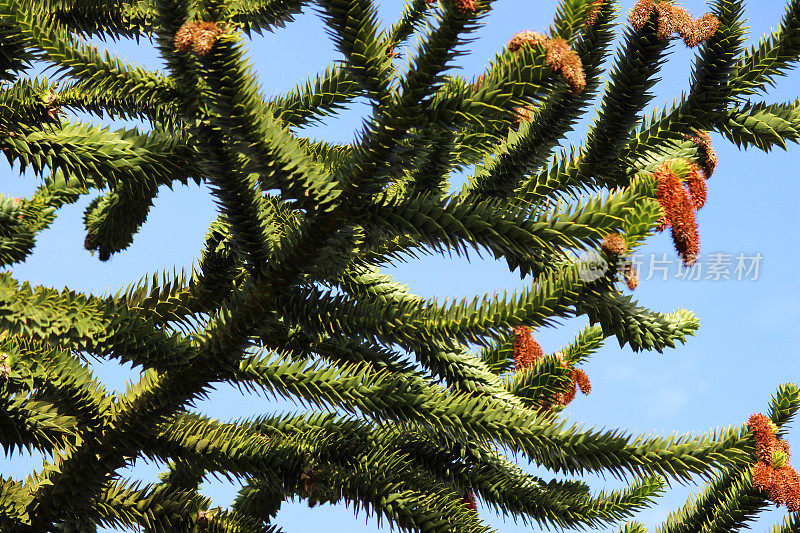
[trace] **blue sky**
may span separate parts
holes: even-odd
[[[579,396],[566,411],[571,421],[598,427],[619,427],[642,433],[698,432],[744,422],[751,413],[765,411],[769,398],[781,382],[800,382],[800,276],[800,249],[797,236],[800,228],[800,147],[791,144],[788,152],[741,152],[717,135],[711,134],[720,157],[719,169],[709,183],[709,202],[699,215],[703,254],[720,253],[734,256],[762,254],[758,280],[675,280],[676,256],[667,235],[653,236],[641,252],[672,261],[668,279],[644,279],[635,296],[645,305],[655,310],[691,309],[702,321],[697,335],[674,351],[638,354],[619,348],[613,339],[584,366],[594,386],[590,397]],[[162,190],[146,224],[129,250],[103,264],[83,249],[84,232],[80,217],[90,198],[63,209],[53,227],[40,236],[35,254],[13,270],[15,277],[35,283],[101,294],[136,281],[149,272],[182,267],[199,256],[206,227],[215,215],[213,202],[205,186]],[[253,37],[250,53],[267,96],[281,93],[338,58],[317,15],[308,9],[276,34]],[[430,256],[391,268],[393,274],[422,297],[459,297],[523,287],[523,283],[496,261]],[[556,7],[554,0],[500,0],[458,65],[467,77],[475,76],[515,32],[525,29],[546,31]],[[319,506],[309,510],[304,502],[285,502],[277,520],[289,532],[304,532],[323,527],[330,532],[388,530],[342,506]],[[221,387],[196,409],[221,419],[302,409],[267,398],[242,396],[237,390]],[[656,91],[655,106],[662,107],[687,89],[693,55],[677,42]],[[336,118],[301,132],[310,137],[344,142],[352,140],[368,108],[360,101]],[[779,22],[785,2],[775,0],[748,1],[747,15],[755,40]],[[698,488],[676,486],[637,519],[654,526]],[[156,69],[162,65],[149,42],[100,44],[126,59]],[[549,353],[569,342],[586,321],[577,318],[536,336]],[[19,175],[2,160],[2,193],[18,196],[29,195],[37,185],[36,177]],[[795,71],[778,83],[765,99],[770,102],[792,101],[800,94],[800,77]],[[102,380],[119,389],[137,373],[115,364],[96,365]],[[37,464],[30,457],[14,456],[0,460],[0,473],[21,477]],[[221,506],[231,501],[236,487],[212,480],[205,484],[206,492]],[[537,531],[497,517],[489,509],[480,507],[479,514],[503,532]],[[387,24],[399,16],[401,1],[381,1],[380,12]],[[144,481],[155,481],[156,466],[137,463],[130,471]],[[587,478],[594,489],[620,486],[614,479]],[[783,513],[772,511],[752,529],[765,530]],[[590,112],[568,141],[578,142],[594,114]],[[696,16],[705,11],[703,1],[682,1]],[[800,430],[792,429],[788,441],[800,451]],[[625,14],[633,1],[622,1]]]

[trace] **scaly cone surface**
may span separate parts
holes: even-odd
[[[707,132],[714,131],[739,146],[767,150],[800,139],[800,106],[756,101],[781,73],[794,66],[800,54],[800,0],[791,0],[777,31],[746,51],[741,0],[713,0],[697,19],[675,2],[640,1],[625,18],[614,0],[562,0],[550,28],[521,28],[482,71],[462,78],[453,67],[495,6],[495,0],[409,0],[397,22],[382,24],[374,0],[121,0],[113,2],[0,0],[0,148],[13,165],[42,182],[31,198],[0,197],[0,357],[0,445],[6,454],[33,449],[47,460],[23,480],[0,475],[0,532],[17,533],[95,531],[98,526],[154,532],[277,532],[281,502],[345,503],[402,529],[444,533],[490,531],[481,516],[488,507],[509,518],[554,529],[607,528],[652,504],[668,483],[710,479],[702,493],[668,518],[659,532],[736,532],[770,503],[797,508],[797,477],[780,434],[800,405],[800,387],[780,386],[763,421],[696,435],[661,437],[566,424],[561,415],[578,393],[592,389],[582,364],[611,337],[637,351],[671,349],[694,333],[699,321],[690,311],[652,312],[620,291],[641,283],[630,256],[658,227],[670,227],[678,252],[688,264],[700,250],[695,212],[705,205],[717,158]],[[86,252],[111,263],[132,244],[162,188],[207,184],[220,212],[209,228],[199,261],[179,273],[150,274],[109,297],[36,286],[16,279],[12,268],[34,252],[37,237],[65,206],[91,195],[83,217]],[[380,269],[423,253],[468,254],[471,249],[486,251],[527,280],[521,295],[486,294],[454,304],[422,299]],[[248,59],[245,36],[279,30],[306,8],[320,16],[341,59],[284,94],[265,95]],[[187,409],[220,383],[265,393],[265,414],[272,396],[292,399],[305,412],[218,421]],[[674,106],[646,121],[642,117],[673,40],[680,38],[696,55],[686,94]],[[322,120],[359,99],[372,104],[352,144],[304,138],[302,126]],[[164,70],[150,70],[99,50],[92,42],[125,37],[153,39]],[[91,370],[96,358],[128,363],[142,374],[125,392],[112,393]],[[577,316],[590,322],[571,343],[546,354],[532,336]],[[239,480],[243,485],[232,504],[222,508],[200,489],[208,476]],[[157,483],[143,484],[126,478],[126,466],[142,457],[165,468]],[[596,117],[578,148],[557,149],[598,96]],[[579,477],[587,473],[610,474],[631,483],[621,490],[593,492]],[[144,128],[113,131],[87,117],[141,120]],[[501,451],[553,473],[553,480],[530,475]],[[453,191],[449,177],[466,167],[472,175],[461,191]],[[54,73],[56,80],[33,76],[32,71]],[[780,531],[797,531],[794,517]],[[617,28],[623,36],[612,60]],[[620,531],[645,531],[633,522]]]

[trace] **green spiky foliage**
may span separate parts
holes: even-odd
[[[589,357],[611,336],[637,351],[673,348],[699,327],[691,312],[654,313],[621,291],[620,257],[600,251],[604,235],[618,232],[633,250],[655,230],[661,216],[653,170],[668,160],[702,158],[689,133],[716,130],[740,146],[769,149],[800,138],[800,103],[753,102],[800,55],[800,0],[792,0],[777,32],[745,51],[742,0],[713,0],[707,9],[719,19],[719,29],[698,48],[690,87],[680,102],[646,120],[642,116],[670,44],[658,37],[655,14],[642,28],[631,28],[614,1],[562,0],[548,37],[563,39],[580,60],[586,87],[570,86],[553,65],[545,44],[499,51],[477,84],[453,74],[452,65],[492,8],[493,0],[409,0],[399,21],[382,25],[373,0],[0,0],[0,147],[11,162],[42,177],[42,185],[30,199],[0,198],[0,261],[5,268],[24,260],[62,206],[95,194],[85,213],[86,246],[104,260],[130,246],[162,186],[207,183],[216,198],[220,216],[210,225],[200,260],[178,275],[153,275],[108,297],[30,286],[8,271],[0,275],[0,442],[4,451],[39,450],[46,462],[25,479],[0,478],[0,530],[5,532],[92,531],[99,525],[155,532],[280,532],[274,519],[283,501],[345,502],[403,529],[444,532],[490,531],[467,503],[471,494],[503,515],[560,529],[617,524],[621,531],[645,531],[626,519],[651,503],[667,484],[705,476],[709,485],[663,524],[662,532],[736,532],[769,503],[752,485],[755,440],[745,424],[703,435],[651,437],[564,424],[554,397],[570,383],[569,369]],[[246,56],[244,34],[278,30],[304,8],[317,10],[343,59],[284,95],[263,95]],[[472,300],[444,304],[413,295],[380,269],[421,253],[467,253],[488,252],[529,281],[522,294],[477,296]],[[299,414],[219,421],[186,409],[220,382],[291,399],[309,409]],[[591,324],[567,347],[515,372],[513,327],[549,328],[565,318],[586,315]],[[358,97],[373,104],[356,142],[345,145],[309,140],[298,129],[333,114]],[[90,37],[152,39],[166,68],[158,73],[102,53],[86,40]],[[93,357],[135,364],[142,376],[123,393],[107,391],[90,370]],[[209,474],[240,481],[244,486],[229,508],[218,508],[198,487]],[[780,429],[800,406],[800,387],[785,384],[775,395],[769,415]],[[580,148],[556,150],[599,92],[606,79],[597,115]],[[149,128],[116,131],[68,118],[71,111],[143,120]],[[121,470],[139,457],[165,466],[159,483],[144,485],[122,477]],[[578,477],[596,471],[631,481],[625,490],[594,493]],[[503,454],[512,451],[561,479],[532,477]],[[54,66],[59,82],[25,75],[34,62]],[[583,252],[595,253],[609,268],[588,278]],[[464,168],[472,175],[461,191],[452,193],[449,177]],[[607,75],[602,69],[618,29],[624,36]],[[795,515],[775,531],[799,531]],[[530,120],[519,120],[520,108],[530,109]]]

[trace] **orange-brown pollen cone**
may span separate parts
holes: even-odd
[[[706,131],[695,130],[693,134],[685,136],[696,144],[699,157],[699,164],[703,171],[707,180],[713,175],[718,163],[718,156],[712,145],[710,136]]]
[[[528,30],[524,30],[513,35],[507,46],[510,51],[515,52],[520,51],[524,45],[533,46],[543,44],[547,41],[546,37],[540,33]]]
[[[690,265],[695,263],[699,252],[699,235],[695,215],[694,204],[689,194],[678,177],[670,168],[668,162],[661,165],[654,173],[657,184],[656,198],[661,206],[665,213],[666,222],[671,226],[673,242],[684,263]]]
[[[771,466],[759,461],[753,465],[752,478],[752,485],[755,490],[766,493],[772,485],[773,470]]]
[[[185,51],[191,46],[192,50],[199,56],[204,56],[212,49],[217,39],[223,32],[222,28],[215,22],[185,21],[175,34],[174,41],[175,49],[179,51]]]
[[[629,14],[629,21],[634,28],[638,30],[642,30],[649,20],[656,4],[655,0],[638,0]]]
[[[547,64],[552,70],[560,72],[562,76],[570,86],[573,93],[578,93],[582,92],[586,85],[585,75],[580,57],[576,52],[570,50],[567,42],[562,39],[558,38],[549,40],[546,44],[547,50],[546,60]]]
[[[577,387],[575,381],[571,381],[566,390],[562,392],[557,395],[557,403],[563,406],[569,405],[574,399],[577,391]]]
[[[585,372],[581,369],[572,368],[570,376],[573,380],[578,386],[582,394],[587,395],[591,392],[591,383],[588,377]]]
[[[628,252],[627,244],[623,236],[617,233],[609,233],[604,238],[601,244],[601,249],[606,253],[610,255],[621,256]]]
[[[657,37],[663,41],[669,41],[675,33],[682,38],[688,47],[694,47],[708,39],[715,34],[719,26],[719,20],[712,14],[705,14],[696,20],[693,20],[689,12],[685,9],[670,2],[657,2],[653,0],[639,0],[629,14],[629,20],[635,29],[642,30],[650,19],[653,12],[657,13],[658,26],[657,31]]]
[[[575,94],[582,92],[586,85],[585,74],[580,56],[575,52],[569,49],[567,42],[560,38],[548,39],[539,33],[526,30],[515,34],[507,45],[508,51],[519,52],[525,45],[532,46],[541,44],[546,47],[546,63],[551,70],[559,72]]]
[[[625,265],[623,272],[624,280],[628,288],[632,291],[637,289],[639,285],[640,281],[638,269],[634,265],[629,263]]]
[[[791,455],[788,443],[776,438],[776,426],[769,418],[762,414],[753,414],[748,421],[748,429],[753,433],[756,444],[756,450],[757,462],[753,465],[752,476],[752,482],[754,489],[767,495],[770,500],[778,506],[785,505],[790,512],[800,512],[800,475],[787,461]],[[778,468],[773,467],[773,461],[777,454],[783,454],[785,459],[774,463]]]
[[[701,209],[705,204],[707,200],[708,188],[705,180],[705,176],[701,169],[693,163],[690,168],[690,171],[686,179],[685,184],[692,200],[695,210]]]
[[[513,351],[513,357],[516,371],[524,370],[533,366],[543,357],[543,350],[537,341],[532,337],[530,328],[523,326],[518,326],[513,329],[514,338]]]

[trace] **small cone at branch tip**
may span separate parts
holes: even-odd
[[[458,10],[465,13],[477,11],[478,4],[477,0],[455,0],[455,4]]]
[[[627,253],[628,249],[627,243],[624,237],[617,233],[610,233],[605,236],[601,244],[601,249],[606,253],[610,255],[621,256]]]
[[[177,31],[174,38],[174,43],[175,49],[182,52],[187,50],[190,46],[198,56],[204,56],[212,49],[217,39],[223,32],[222,28],[215,22],[205,21],[186,21]]]
[[[542,34],[534,31],[524,30],[513,35],[507,45],[508,51],[517,52],[522,49],[523,46],[527,45],[529,46],[544,45],[548,39]]]
[[[633,291],[637,289],[640,283],[640,279],[638,269],[634,265],[629,263],[624,266],[623,272],[624,280],[629,290]]]
[[[570,51],[564,57],[560,71],[563,77],[571,88],[574,94],[579,94],[586,88],[586,80],[582,62],[577,52]]]
[[[508,50],[512,52],[519,52],[525,44],[529,46],[542,45],[546,47],[546,63],[551,70],[559,72],[575,94],[582,92],[586,85],[585,74],[580,56],[569,48],[568,42],[560,38],[548,39],[543,35],[537,32],[525,30],[517,33],[513,36],[507,45]]]
[[[692,200],[695,210],[701,209],[705,204],[707,200],[708,189],[703,172],[697,165],[691,164],[690,171],[686,178],[685,184]]]
[[[604,2],[604,0],[595,0],[592,5],[591,11],[590,11],[585,24],[590,27],[595,25]]]

